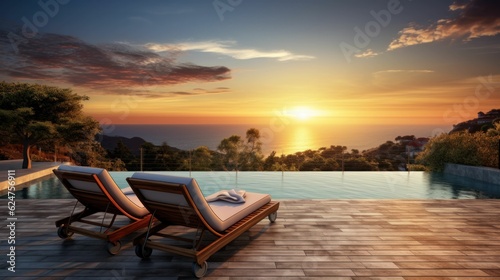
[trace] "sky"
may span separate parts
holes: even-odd
[[[0,4],[0,81],[37,83],[72,89],[76,93],[91,97],[85,104],[84,111],[103,123],[126,124],[224,124],[269,123],[284,117],[306,123],[322,123],[407,125],[452,125],[475,117],[478,112],[500,107],[500,2],[493,0],[446,1],[424,0],[361,0],[343,1],[321,0],[301,1],[254,0],[112,1],[46,0],[32,1],[2,0]]]

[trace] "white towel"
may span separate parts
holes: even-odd
[[[246,192],[247,191],[241,190],[236,190],[233,189],[229,190],[222,190],[210,195],[206,197],[205,197],[207,202],[211,202],[219,200],[221,200],[233,203],[244,203],[245,201],[244,196],[245,198]]]

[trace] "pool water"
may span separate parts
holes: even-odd
[[[463,177],[439,173],[419,172],[154,172],[157,173],[195,178],[204,194],[208,195],[219,190],[236,188],[252,192],[269,193],[275,199],[467,199],[500,198],[500,185],[484,183]],[[57,198],[72,198],[71,194],[66,190],[55,176],[49,176],[31,183],[17,186],[16,198],[40,199]],[[126,178],[132,176],[133,172],[109,172],[117,184],[122,188],[128,187]]]

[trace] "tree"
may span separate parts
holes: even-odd
[[[238,170],[238,165],[240,156],[242,152],[243,146],[243,142],[240,136],[232,135],[231,137],[223,139],[217,148],[217,150],[223,154],[222,164],[225,170]]]
[[[81,165],[86,166],[90,166],[94,167],[103,168],[114,171],[123,171],[127,170],[124,162],[120,158],[111,160],[105,157],[106,153],[105,149],[101,145],[98,141],[85,141],[81,142],[74,143],[65,146],[71,155],[73,159]]]
[[[263,159],[264,157],[262,153],[262,143],[260,140],[260,133],[258,129],[252,128],[246,131],[246,137],[247,143],[244,149],[244,154],[242,158],[243,159],[242,166],[242,170],[261,170],[263,165]]]
[[[177,156],[175,152],[172,151],[170,146],[165,142],[163,142],[161,146],[156,147],[157,153],[156,152],[155,162],[156,166],[162,170],[175,171],[179,167],[181,163],[177,160],[176,156]]]
[[[116,145],[116,147],[112,150],[114,151],[109,151],[109,156],[117,161],[119,161],[123,162],[126,167],[127,170],[134,170],[137,166],[137,160],[135,156],[133,155],[128,146],[125,145],[122,140],[119,140]]]
[[[124,144],[122,140],[119,140],[116,145],[116,146],[112,152],[112,153],[113,158],[118,158],[122,160],[122,161],[126,163],[132,160],[134,156],[132,154],[129,148]]]
[[[487,135],[492,137],[500,135],[500,119],[495,119],[492,123],[493,125],[494,126],[487,131]]]
[[[341,158],[343,154],[347,149],[347,147],[345,146],[334,146],[332,145],[328,148],[321,149],[321,156],[325,158]]]
[[[398,142],[404,143],[406,142],[410,142],[416,139],[417,138],[413,135],[407,135],[403,136],[398,136],[394,139]]]
[[[276,155],[276,151],[272,151],[268,157],[264,160],[263,166],[264,170],[269,171],[276,171],[281,170],[284,168],[283,167],[280,160]]]
[[[190,161],[190,166],[191,170],[202,171],[211,171],[212,169],[212,156],[211,152],[209,148],[205,146],[200,146],[193,151],[192,154]]]
[[[20,143],[23,147],[23,160],[22,169],[31,169],[30,149],[36,145],[70,145],[94,142],[94,137],[100,131],[99,123],[90,117],[84,115],[82,101],[88,100],[88,97],[75,94],[69,89],[63,89],[49,86],[33,84],[0,82],[0,121],[4,127],[10,143]]]
[[[345,161],[345,170],[348,171],[376,171],[376,166],[375,166],[362,157],[358,158],[350,158]]]
[[[300,167],[300,171],[320,171],[324,169],[325,162],[324,158],[319,155],[320,154],[315,154],[310,158],[309,158],[302,163]]]
[[[161,170],[156,167],[156,156],[158,152],[158,151],[157,147],[153,144],[149,142],[146,142],[141,145],[143,157],[142,160],[142,164],[141,162],[143,169],[141,170],[146,171],[156,171]]]

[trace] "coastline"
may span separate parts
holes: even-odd
[[[188,125],[172,124],[117,124],[103,130],[102,135],[127,137],[128,138],[139,137],[155,145],[166,143],[170,146],[183,150],[190,150],[205,146],[214,151],[222,140],[233,135],[237,135],[244,138],[247,130],[251,128],[257,128],[261,134],[263,154],[268,156],[273,150],[278,154],[291,154],[311,149],[316,150],[322,147],[328,147],[338,145],[347,146],[348,150],[355,149],[362,151],[375,148],[388,141],[394,141],[397,136],[412,135],[419,137],[430,137],[442,132],[448,132],[451,127],[436,124],[424,125],[364,125],[352,126],[341,124],[335,124],[323,125],[303,123],[294,123],[279,128],[261,124],[224,125],[210,124],[203,125],[193,124]]]

